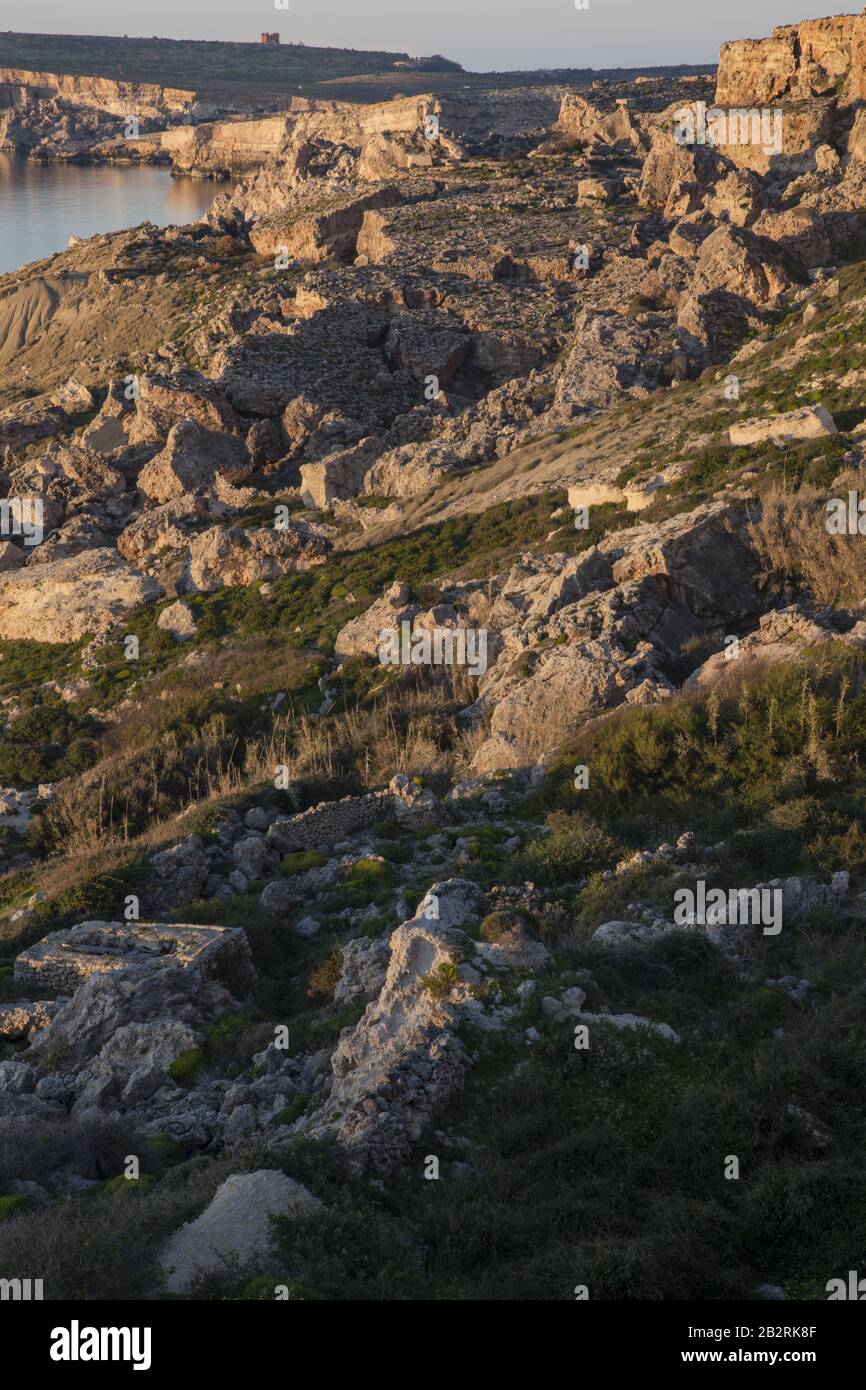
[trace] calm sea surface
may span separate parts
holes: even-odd
[[[225,186],[206,179],[173,178],[165,168],[148,166],[75,165],[62,162],[42,164],[0,151],[0,274],[64,249],[71,235],[83,237],[133,226],[148,220],[158,225],[181,224],[196,221]]]

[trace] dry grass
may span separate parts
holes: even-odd
[[[56,849],[35,875],[36,886],[52,900],[92,878],[116,871],[189,835],[201,819],[237,798],[257,794],[265,798],[273,787],[277,767],[286,767],[290,794],[293,785],[309,781],[330,781],[354,773],[366,787],[381,787],[397,772],[428,777],[461,777],[470,774],[472,757],[487,733],[482,723],[465,730],[458,727],[452,711],[472,701],[477,689],[464,670],[444,668],[392,687],[373,707],[359,707],[322,720],[288,711],[275,719],[269,734],[225,746],[219,725],[202,735],[202,753],[187,779],[187,796],[182,809],[162,815],[154,813],[144,830],[131,827],[125,805],[133,792],[144,798],[143,804],[156,803],[159,787],[143,752],[126,750],[108,754],[95,770],[58,784],[56,799],[46,808]],[[124,791],[111,795],[111,785]],[[185,750],[178,742],[178,758]]]
[[[819,603],[835,604],[862,600],[866,591],[866,536],[831,535],[826,531],[828,494],[806,485],[795,490],[776,486],[762,495],[762,516],[750,526],[751,538],[767,574],[808,589]],[[849,489],[858,491],[861,480],[852,472],[840,476],[831,490],[834,497],[846,498]]]
[[[586,714],[569,711],[566,703],[558,703],[545,710],[543,718],[539,717],[538,711],[531,709],[513,712],[508,731],[518,741],[523,761],[536,761],[551,749],[558,748],[574,737],[587,720]]]
[[[300,689],[313,678],[314,668],[309,655],[282,645],[255,639],[206,656],[202,662],[174,669],[149,685],[139,698],[120,709],[101,740],[106,753],[142,748],[188,721],[198,704],[210,698],[215,688],[224,687],[231,699],[245,700],[282,689],[288,692]]]
[[[0,1227],[0,1278],[30,1277],[44,1279],[44,1296],[47,1300],[126,1298],[146,1298],[158,1290],[161,1281],[156,1259],[160,1248],[171,1233],[205,1207],[220,1183],[243,1163],[222,1157],[203,1170],[190,1165],[169,1173],[154,1187],[138,1192],[133,1184],[119,1192],[97,1191],[92,1195],[36,1206],[6,1219]]]

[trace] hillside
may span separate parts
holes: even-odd
[[[308,95],[351,101],[383,101],[402,93],[427,92],[433,81],[437,90],[454,91],[490,87],[516,87],[537,79],[586,86],[598,78],[628,81],[639,73],[661,76],[703,72],[707,69],[689,65],[608,70],[558,69],[541,73],[465,73],[450,59],[438,57],[415,59],[405,53],[317,47],[293,42],[291,33],[283,33],[280,45],[153,38],[34,34],[0,32],[0,68],[42,73],[98,77],[113,81],[193,90],[220,109],[279,109],[299,89]]]
[[[266,161],[219,191],[201,223],[100,235],[0,279],[0,442],[6,527],[0,559],[0,1279],[38,1266],[49,1299],[257,1301],[819,1301],[859,1263],[865,1229],[855,1190],[864,1134],[861,1073],[866,885],[866,568],[860,498],[866,460],[866,126],[856,89],[865,18],[783,35],[791,68],[779,79],[777,37],[749,47],[736,93],[759,102],[772,76],[783,119],[778,149],[759,137],[696,145],[674,133],[714,100],[713,81],[690,74],[605,83],[583,93],[547,83],[286,110]]]
[[[409,59],[406,53],[311,47],[292,44],[288,35],[280,45],[152,38],[4,33],[0,34],[0,67],[99,77],[120,81],[199,90],[209,94],[235,93],[251,100],[260,92],[266,99],[297,87],[297,83],[315,83],[375,72],[391,72],[397,62]]]

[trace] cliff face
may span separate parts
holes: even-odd
[[[255,167],[277,152],[285,140],[288,124],[286,117],[280,116],[260,120],[244,121],[210,122],[194,126],[179,126],[151,137],[146,143],[154,145],[161,153],[170,157],[173,167],[180,172],[213,172]]]
[[[269,116],[227,119],[231,106],[216,113],[197,91],[0,67],[0,110],[10,114],[0,118],[0,147],[36,150],[45,158],[89,157],[96,159],[168,159],[179,172],[221,173],[255,167],[283,150],[291,140],[333,143],[357,151],[364,160],[360,171],[365,178],[389,173],[391,168],[434,163],[423,132],[426,115],[436,112],[457,141],[482,141],[492,129],[507,138],[546,128],[556,118],[563,90],[551,87],[440,95],[430,92],[370,104],[287,96],[282,111]],[[121,127],[131,114],[142,122],[140,137],[130,142]],[[71,112],[75,115],[74,134],[63,118]]]
[[[152,84],[120,82],[98,77],[70,75],[5,67],[0,67],[0,89],[12,89],[10,104],[18,104],[26,98],[32,101],[58,101],[79,108],[101,111],[116,116],[136,115],[143,119],[188,114],[208,115],[208,110],[194,90],[165,87]]]
[[[716,103],[723,107],[761,105],[784,100],[797,100],[836,92],[847,102],[866,97],[866,14],[858,15],[839,15],[776,28],[768,39],[731,42],[722,46],[717,79]]]
[[[169,157],[177,171],[212,173],[253,167],[308,142],[341,146],[358,153],[360,177],[389,177],[393,169],[432,163],[431,144],[422,137],[426,115],[436,113],[442,125],[439,147],[455,152],[452,142],[476,141],[494,128],[505,136],[517,136],[548,126],[555,118],[562,95],[559,88],[529,88],[507,93],[490,92],[465,98],[431,93],[370,104],[291,98],[283,114],[258,119],[209,122],[177,127],[145,137],[138,143]]]

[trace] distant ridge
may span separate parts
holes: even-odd
[[[287,92],[358,101],[380,101],[393,95],[487,87],[508,87],[544,82],[584,87],[599,79],[628,81],[639,75],[660,77],[715,72],[716,63],[603,69],[547,68],[482,73],[466,72],[446,57],[412,58],[408,53],[308,46],[286,38],[278,45],[238,42],[135,37],[30,34],[0,31],[0,68],[93,77],[198,91],[202,97],[227,108],[239,104],[248,109],[277,109],[284,105]]]

